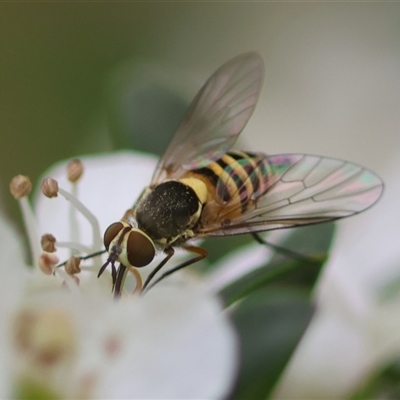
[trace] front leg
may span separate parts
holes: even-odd
[[[183,246],[184,249],[190,252],[197,254],[198,255],[194,257],[165,272],[150,285],[149,284],[150,280],[154,276],[156,272],[160,270],[161,266],[163,266],[170,257],[162,261],[162,265],[157,266],[152,272],[149,276],[143,288],[144,290],[147,286],[147,290],[148,290],[165,278],[175,272],[195,263],[207,257],[208,253],[205,249],[195,246]]]

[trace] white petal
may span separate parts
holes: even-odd
[[[129,301],[121,302],[119,309],[109,316],[107,323],[118,334],[126,335],[129,346],[122,350],[122,356],[109,363],[108,370],[97,388],[97,398],[220,398],[227,395],[231,387],[236,370],[237,360],[237,343],[235,334],[217,299],[212,297],[199,284],[189,286],[161,285],[136,302]]]

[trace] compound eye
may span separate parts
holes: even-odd
[[[112,224],[105,230],[104,237],[103,241],[105,246],[108,252],[111,243],[121,231],[124,227],[122,223],[121,222],[117,222]]]
[[[143,267],[147,265],[154,259],[155,253],[155,248],[153,243],[150,238],[139,230],[132,230],[128,236],[126,252],[127,250],[127,257],[130,264],[135,267]]]

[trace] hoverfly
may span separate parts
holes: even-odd
[[[253,233],[325,222],[349,216],[365,210],[377,201],[383,191],[383,183],[378,176],[362,167],[349,162],[326,157],[301,154],[266,155],[262,153],[230,150],[255,109],[262,85],[264,70],[263,60],[258,53],[248,52],[228,61],[212,74],[194,98],[179,128],[158,165],[149,186],[145,189],[133,208],[128,210],[120,221],[110,225],[104,233],[104,245],[109,254],[107,261],[99,272],[99,277],[107,266],[111,263],[115,297],[120,295],[127,271],[132,267],[138,268],[151,264],[158,250],[165,253],[165,258],[149,275],[143,289],[160,269],[174,255],[174,248],[180,247],[194,253],[194,257],[163,274],[156,282],[172,272],[203,259],[208,254],[204,249],[188,244],[189,239]],[[116,273],[115,262],[121,263]]]

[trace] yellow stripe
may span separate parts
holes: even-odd
[[[230,202],[234,203],[239,201],[239,198],[235,198],[237,194],[238,190],[238,189],[237,185],[235,181],[232,177],[231,174],[224,169],[223,171],[224,172],[220,174],[220,179],[225,186],[228,192],[231,199]],[[227,165],[225,168],[229,167],[232,168],[232,164],[237,163],[236,160],[227,154],[225,154],[221,157],[220,161],[221,160]],[[221,169],[223,168],[218,165]],[[217,162],[214,163],[217,164]]]

